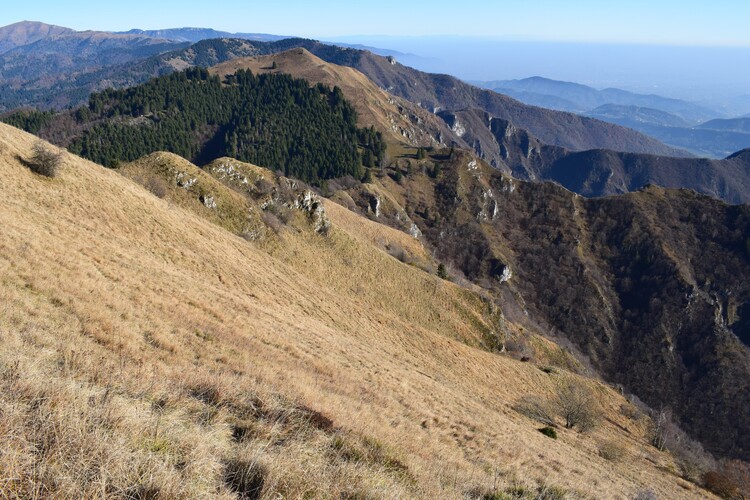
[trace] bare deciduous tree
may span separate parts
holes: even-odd
[[[564,419],[566,428],[572,428],[577,427],[583,431],[589,430],[595,426],[598,420],[598,410],[595,398],[591,391],[584,385],[578,382],[571,380],[564,380],[559,383],[552,404],[559,416]]]

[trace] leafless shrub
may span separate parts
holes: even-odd
[[[651,422],[649,428],[650,440],[653,446],[662,451],[665,449],[668,436],[671,426],[671,409],[664,407],[663,408],[651,412]]]
[[[62,166],[63,160],[63,153],[42,141],[37,141],[32,148],[32,155],[28,167],[34,172],[41,175],[52,178],[57,177]]]
[[[258,194],[263,195],[270,194],[274,188],[274,184],[262,177],[261,177],[256,180],[254,185],[256,190]]]
[[[397,259],[402,262],[409,264],[412,260],[409,254],[398,243],[392,243],[387,244],[386,249],[389,254]]]
[[[658,500],[659,497],[657,495],[653,490],[649,489],[642,489],[633,496],[633,500]]]
[[[739,495],[741,495],[739,486],[728,476],[722,472],[714,471],[710,471],[705,473],[702,478],[705,488],[723,498],[744,498]]]
[[[566,380],[559,383],[555,395],[552,400],[552,405],[556,412],[565,422],[565,428],[572,428],[577,427],[582,431],[586,431],[591,429],[597,425],[599,418],[599,410],[594,396],[590,389],[581,383],[570,380]]]
[[[161,177],[152,176],[146,181],[145,185],[146,189],[159,198],[163,199],[167,195],[168,191],[168,187],[166,182]]]
[[[703,483],[705,487],[723,498],[740,499],[750,499],[750,463],[736,460],[724,460],[718,469],[706,473],[703,477]]]
[[[634,405],[625,403],[620,406],[620,413],[631,420],[636,421],[640,420],[643,416],[640,410]]]
[[[626,456],[627,452],[626,448],[622,445],[614,440],[610,440],[605,442],[600,445],[599,450],[599,455],[607,460],[614,462],[619,462]]]
[[[328,180],[328,187],[331,192],[335,192],[341,190],[348,190],[359,186],[360,182],[356,179],[350,175],[335,179]]]
[[[263,212],[262,217],[263,222],[277,234],[281,232],[285,224],[273,213],[269,211],[265,211],[267,212]]]
[[[534,357],[534,353],[525,338],[519,336],[519,337],[506,339],[504,346],[507,352],[514,356],[517,359],[524,359],[528,361]]]
[[[680,431],[680,435],[676,437],[674,441],[667,444],[668,448],[672,453],[678,465],[681,476],[685,479],[694,483],[698,484],[706,472],[714,467],[714,460],[703,448],[699,443],[689,438],[684,432]]]
[[[529,395],[521,398],[516,404],[513,409],[525,416],[526,416],[546,425],[554,426],[555,422],[554,411],[547,399],[533,395]]]

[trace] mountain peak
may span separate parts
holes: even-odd
[[[747,148],[736,152],[726,158],[728,160],[739,160],[744,161],[750,163],[750,148]]]
[[[0,54],[9,51],[16,47],[33,43],[45,37],[75,32],[69,28],[44,23],[36,21],[22,21],[4,27],[0,27]]]

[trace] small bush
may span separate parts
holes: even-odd
[[[637,406],[627,403],[629,404],[622,404],[620,407],[620,413],[631,420],[635,421],[639,421],[643,415],[637,407]]]
[[[262,213],[262,218],[263,222],[277,234],[281,232],[284,227],[284,223],[273,213],[268,211]]]
[[[255,190],[259,195],[267,195],[272,193],[275,187],[275,185],[269,181],[262,177],[258,178],[254,184]]]
[[[449,277],[446,266],[444,264],[440,263],[437,270],[437,276],[442,279],[444,280],[448,280],[450,278]]]
[[[63,161],[63,153],[41,141],[37,141],[33,146],[31,159],[28,165],[31,170],[36,173],[51,178],[57,177],[61,168]]]
[[[146,181],[145,185],[146,189],[158,198],[163,199],[167,195],[168,191],[168,187],[165,180],[159,177],[153,176]]]
[[[402,262],[407,264],[411,263],[411,259],[408,253],[399,244],[395,243],[391,243],[386,246],[387,252],[392,256]]]
[[[740,487],[729,477],[725,474],[717,471],[709,471],[703,475],[703,483],[705,488],[721,497],[730,499],[735,498],[740,498]]]
[[[614,441],[608,441],[599,446],[599,455],[605,459],[613,462],[617,462],[622,460],[626,456],[626,451],[625,447],[618,443]]]
[[[658,500],[659,497],[657,495],[653,490],[647,489],[643,489],[634,494],[633,500]]]
[[[557,434],[556,430],[552,427],[547,426],[547,427],[540,428],[539,431],[540,432],[546,436],[551,437],[549,438],[557,439]]]

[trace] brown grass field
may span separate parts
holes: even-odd
[[[431,258],[415,239],[327,202],[333,229],[322,237],[296,219],[278,234],[251,243],[166,197],[162,200],[120,174],[67,154],[59,178],[43,178],[25,167],[35,138],[5,125],[0,127],[0,498],[482,498],[630,498],[649,490],[659,498],[706,498],[711,494],[677,477],[673,459],[646,443],[646,421],[620,409],[629,404],[613,389],[595,380],[579,379],[596,394],[603,418],[589,433],[559,428],[557,441],[536,431],[541,425],[511,409],[522,396],[550,394],[561,378],[579,378],[479,349],[481,336],[499,324],[482,296],[393,258],[382,248],[395,242],[426,263]],[[601,456],[601,447],[618,451],[616,460]]]

